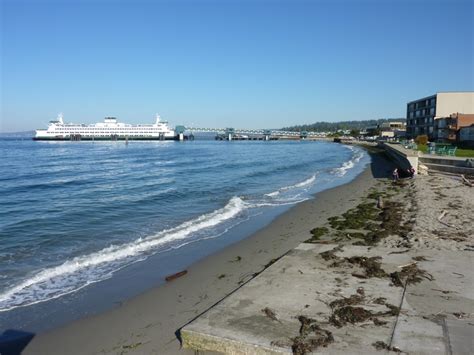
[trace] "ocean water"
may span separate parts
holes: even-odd
[[[205,253],[194,253],[198,242],[201,250],[217,250],[225,244],[227,239],[234,241],[244,238],[275,216],[294,205],[309,198],[316,192],[348,182],[361,172],[371,158],[360,148],[325,142],[270,141],[224,142],[220,141],[168,142],[132,142],[126,146],[123,142],[35,142],[27,140],[0,140],[0,316],[19,309],[33,310],[37,304],[54,302],[116,277],[126,271],[132,276],[151,258],[155,258],[154,269],[170,272],[169,256],[180,266],[187,266]]]

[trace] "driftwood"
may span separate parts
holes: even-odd
[[[466,185],[470,187],[473,187],[474,185],[470,180],[469,180],[462,174],[461,176],[462,182]]]
[[[446,222],[442,221],[442,217],[443,219],[447,213],[446,209],[445,211],[444,209],[441,214],[437,218],[440,223],[448,227],[452,228],[459,229],[459,228]]]
[[[398,266],[398,268],[404,268],[410,266],[415,265],[417,264],[416,260],[415,262],[413,262],[403,265]]]
[[[168,282],[172,281],[178,278],[187,274],[187,270],[184,270],[177,273],[168,276],[164,279]]]
[[[382,209],[384,209],[384,202],[382,196],[379,196],[378,199],[377,204],[377,208]]]

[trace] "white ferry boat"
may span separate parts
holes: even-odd
[[[144,124],[134,125],[118,122],[115,117],[106,117],[103,122],[92,124],[82,124],[64,123],[62,114],[59,114],[57,120],[50,121],[47,129],[38,129],[33,140],[71,140],[75,141],[86,140],[167,140],[182,139],[183,129],[177,134],[168,126],[168,122],[160,120],[160,116],[156,115],[156,120],[154,124]]]

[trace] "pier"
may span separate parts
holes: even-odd
[[[324,139],[327,137],[323,134],[318,132],[310,132],[304,131],[298,132],[273,129],[237,129],[228,127],[226,128],[208,128],[194,127],[176,126],[178,127],[184,127],[186,132],[191,132],[192,136],[195,133],[216,133],[215,140],[222,140],[230,141],[235,140],[261,140],[265,141],[285,139],[288,140],[295,140],[308,139],[312,140],[317,139]]]

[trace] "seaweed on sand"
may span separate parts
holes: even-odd
[[[385,298],[378,298],[375,303],[386,306],[389,310],[385,312],[372,312],[361,307],[354,307],[354,305],[361,304],[364,300],[364,296],[359,294],[357,295],[353,295],[349,297],[333,301],[329,305],[333,310],[333,312],[329,319],[329,323],[339,328],[349,323],[354,324],[364,322],[368,320],[372,320],[376,326],[384,325],[388,322],[379,319],[376,317],[395,316],[399,314],[400,308],[385,302]]]
[[[381,262],[380,264],[381,257],[370,257],[354,256],[352,257],[348,257],[334,261],[330,266],[333,267],[337,267],[343,265],[344,263],[348,263],[353,265],[357,265],[363,269],[364,269],[366,277],[379,277],[379,278],[387,276],[386,272],[381,268]]]
[[[416,262],[405,266],[403,266],[401,271],[398,271],[390,273],[390,277],[394,286],[400,287],[404,287],[406,282],[407,285],[421,282],[424,278],[432,282],[433,278],[429,273],[428,274],[425,270],[419,269]]]
[[[293,354],[298,355],[303,355],[311,352],[319,347],[325,347],[335,341],[331,332],[320,327],[315,320],[304,316],[299,316],[298,319],[301,325],[299,331],[299,335],[292,339],[293,342],[292,347]]]
[[[395,347],[389,345],[382,341],[378,341],[372,344],[377,350],[385,350],[397,352],[401,352],[401,350]]]
[[[329,319],[330,323],[337,327],[341,327],[348,323],[353,324],[363,322],[371,318],[375,315],[373,313],[361,307],[355,307],[348,305],[349,306],[344,306],[335,310]]]
[[[333,217],[327,218],[332,228],[339,230],[352,229],[367,229],[372,223],[376,218],[379,211],[373,202],[368,202],[366,203],[362,203],[355,207],[342,214],[341,218],[337,217]]]
[[[271,309],[269,307],[265,307],[262,311],[267,317],[275,321],[279,321],[277,317],[275,312]]]
[[[313,236],[309,239],[304,242],[306,243],[312,243],[316,242],[323,236],[329,232],[328,228],[324,227],[315,227],[317,228],[313,228],[310,232],[312,235]]]
[[[340,245],[330,250],[326,251],[319,254],[323,259],[327,261],[332,260],[336,260],[341,258],[334,254],[337,252],[342,252],[343,250],[342,246]]]
[[[339,308],[346,305],[352,305],[359,304],[364,300],[364,296],[358,294],[356,295],[351,295],[350,297],[346,298],[338,299],[334,301],[332,301],[329,305],[331,309]]]

